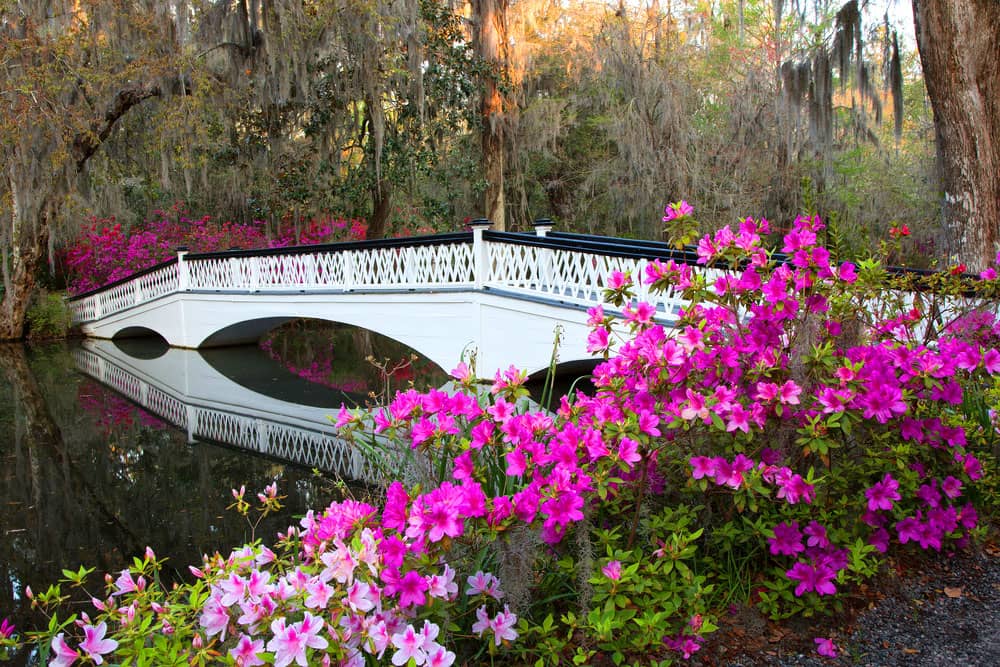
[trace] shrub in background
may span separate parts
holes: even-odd
[[[72,326],[72,315],[61,294],[45,292],[38,292],[27,312],[28,337],[32,339],[50,339],[65,338]]]

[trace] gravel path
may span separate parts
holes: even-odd
[[[837,618],[809,622],[804,620],[777,626],[760,619],[758,627],[741,620],[734,635],[723,631],[728,641],[707,646],[700,664],[707,666],[746,667],[768,665],[803,667],[839,666],[906,667],[1000,667],[1000,548],[989,546],[980,551],[948,557],[942,555],[927,562],[914,562],[885,577],[874,585],[878,592],[873,594],[867,608],[851,619]],[[832,637],[841,650],[837,659],[824,658],[816,654],[812,639],[816,636]],[[746,639],[740,654],[731,647],[740,636]]]

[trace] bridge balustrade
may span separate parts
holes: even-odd
[[[273,249],[196,253],[179,252],[177,258],[69,300],[75,323],[93,322],[178,292],[263,293],[438,291],[447,289],[491,292],[578,308],[602,304],[608,279],[615,271],[632,274],[637,298],[655,305],[657,321],[671,325],[686,303],[676,289],[652,294],[643,279],[648,265],[655,260],[671,260],[693,266],[710,284],[727,270],[697,265],[695,253],[674,249],[660,242],[582,235],[548,230],[534,234],[488,231],[488,221],[477,221],[472,232]],[[931,338],[940,326],[969,309],[974,299],[916,292],[893,294],[886,291],[857,305],[873,315],[890,304],[919,308],[925,315],[924,337]]]

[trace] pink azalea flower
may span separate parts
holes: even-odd
[[[498,613],[491,623],[494,634],[494,641],[496,646],[500,646],[503,640],[514,641],[519,636],[514,627],[517,621],[517,616],[509,610],[506,604],[503,611]]]
[[[427,659],[423,648],[424,642],[424,636],[413,628],[412,624],[408,624],[403,631],[392,635],[391,642],[396,649],[391,659],[393,665],[399,666],[407,664],[412,659],[418,665],[423,665]]]
[[[816,651],[821,656],[833,658],[837,657],[838,653],[838,648],[831,639],[821,637],[817,637],[813,640],[817,645]]]
[[[80,643],[80,647],[95,664],[99,665],[103,663],[103,654],[109,653],[115,650],[118,646],[118,642],[114,640],[104,638],[107,630],[106,622],[102,622],[96,626],[86,624],[83,628],[85,636],[84,641]]]
[[[403,576],[397,584],[396,589],[399,594],[399,605],[404,608],[414,605],[423,605],[426,601],[426,597],[425,593],[429,587],[428,583],[425,577],[415,570],[410,570]]]
[[[608,578],[614,581],[620,580],[621,576],[621,562],[617,560],[612,560],[602,567],[602,573]]]
[[[831,595],[837,593],[833,582],[837,573],[825,565],[812,565],[802,562],[798,562],[786,572],[787,578],[800,581],[793,593],[798,597],[810,591],[814,591],[820,595]]]
[[[78,652],[70,647],[64,638],[64,633],[59,633],[52,639],[51,644],[52,655],[49,663],[49,667],[70,667],[80,657]]]
[[[473,595],[486,594],[499,600],[503,597],[503,593],[499,589],[500,581],[491,573],[485,573],[481,570],[472,575],[467,578],[467,587],[465,591],[465,595]]]
[[[775,536],[768,539],[770,552],[775,555],[780,555],[795,556],[805,550],[802,540],[802,535],[796,520],[791,523],[782,522],[776,525],[773,530]]]
[[[284,667],[294,662],[302,667],[308,667],[308,658],[306,652],[308,648],[325,649],[329,644],[327,640],[319,635],[325,626],[325,621],[306,612],[303,620],[287,627],[284,618],[279,618],[272,622],[271,627],[274,637],[267,643],[267,649],[274,653],[274,667]]]
[[[662,222],[670,222],[678,218],[689,215],[695,210],[693,208],[689,203],[683,200],[677,202],[668,204],[665,208],[665,214],[662,219]]]
[[[257,656],[264,651],[264,641],[261,639],[252,639],[245,634],[241,634],[240,639],[236,646],[229,651],[229,655],[233,658],[240,667],[253,667],[266,663]]]
[[[425,663],[426,667],[451,667],[454,663],[456,659],[456,654],[438,645],[435,650],[427,654],[427,658]]]
[[[898,494],[899,483],[887,472],[881,481],[877,483],[865,491],[865,496],[868,500],[868,509],[873,511],[882,510],[891,510],[893,506],[893,502],[898,500],[902,497]]]

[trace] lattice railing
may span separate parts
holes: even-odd
[[[175,292],[178,288],[178,269],[176,259],[139,273],[98,290],[90,292],[69,301],[69,306],[75,322],[83,322],[96,320],[153,300],[170,293]]]
[[[452,243],[336,250],[324,247],[313,252],[250,254],[223,256],[216,254],[206,257],[192,256],[184,261],[188,276],[187,288],[195,290],[279,291],[405,289],[471,286],[474,280],[471,243],[463,241]]]
[[[568,303],[589,307],[604,303],[604,294],[609,276],[616,272],[628,273],[633,278],[633,291],[639,301],[646,301],[657,307],[657,319],[668,323],[676,320],[679,310],[687,304],[678,291],[672,289],[653,294],[644,283],[645,272],[652,259],[598,254],[593,252],[528,245],[490,242],[488,246],[488,273],[484,283],[488,287],[526,295],[545,297]],[[698,271],[710,273],[712,279],[722,271],[698,267]]]
[[[181,254],[177,259],[71,301],[75,322],[93,321],[175,291],[262,292],[335,292],[395,290],[480,289],[581,307],[602,304],[608,278],[616,271],[631,274],[636,299],[654,304],[657,321],[670,325],[687,304],[676,289],[652,294],[644,283],[646,267],[654,260],[672,259],[689,264],[711,284],[724,270],[696,265],[692,253],[675,250],[663,243],[568,234],[545,236],[490,232],[479,226],[472,234],[464,233],[271,250]],[[938,323],[967,308],[966,299],[912,294],[905,297],[915,302],[932,298],[937,302]],[[873,302],[858,305],[873,313],[881,306]],[[927,328],[934,326],[934,319],[928,319]]]

